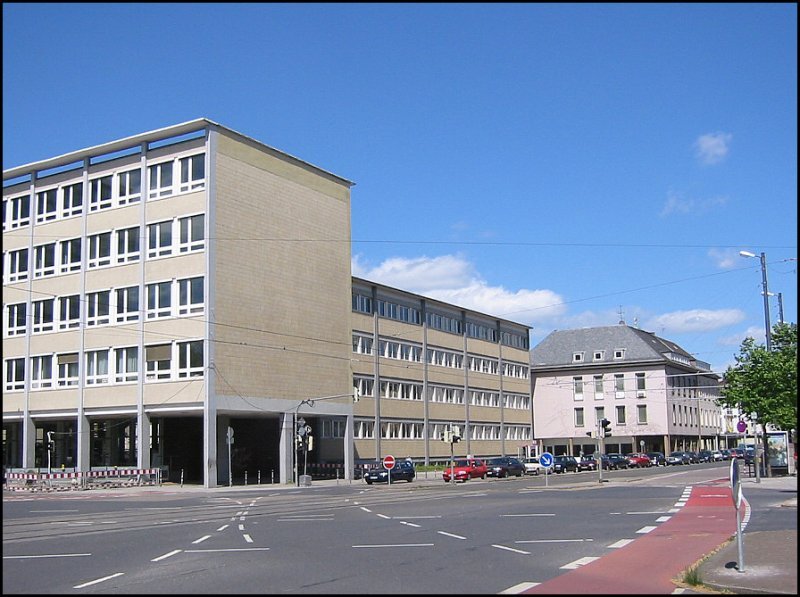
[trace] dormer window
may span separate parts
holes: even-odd
[[[625,355],[625,349],[615,349],[614,354],[614,359],[623,359]]]
[[[594,353],[593,360],[595,361],[599,361],[603,360],[604,356],[604,351],[595,351]]]
[[[573,353],[573,363],[583,362],[584,360],[584,352],[577,352]]]

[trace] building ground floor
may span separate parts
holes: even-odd
[[[611,436],[603,440],[603,453],[620,453],[625,454],[643,452],[661,452],[666,454],[673,451],[689,451],[712,450],[735,447],[735,442],[732,438],[722,434],[708,435],[677,435],[670,435]],[[571,455],[577,457],[593,454],[599,450],[598,440],[587,437],[556,438],[537,439],[530,446],[531,453],[536,454],[548,452],[554,455]]]

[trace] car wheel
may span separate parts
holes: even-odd
[[[368,480],[366,480],[366,483],[369,485],[373,484],[372,483],[372,481]]]

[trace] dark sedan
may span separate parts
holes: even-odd
[[[524,465],[519,459],[512,457],[499,457],[495,458],[490,458],[485,461],[488,468],[487,476],[499,478],[503,478],[511,476],[520,477],[525,473],[525,469]]]
[[[399,461],[392,469],[388,470],[382,467],[371,468],[365,473],[364,478],[367,484],[378,483],[389,483],[391,474],[391,482],[403,481],[412,482],[416,475],[413,463],[406,461]]]
[[[667,466],[666,457],[663,452],[648,452],[647,454],[654,466]]]
[[[629,460],[623,455],[619,453],[611,453],[607,455],[609,459],[609,468],[616,470],[619,469],[628,469],[630,465]]]
[[[582,456],[578,463],[578,471],[597,471],[597,461],[593,455]]]
[[[560,455],[553,458],[553,472],[558,473],[562,473],[571,471],[574,472],[578,472],[578,462],[573,456]]]

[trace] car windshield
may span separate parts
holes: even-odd
[[[455,462],[455,466],[458,467],[465,467],[470,465],[470,463],[466,460],[456,460]]]
[[[680,457],[684,454],[681,452],[673,452],[669,454],[671,455],[669,456]]]

